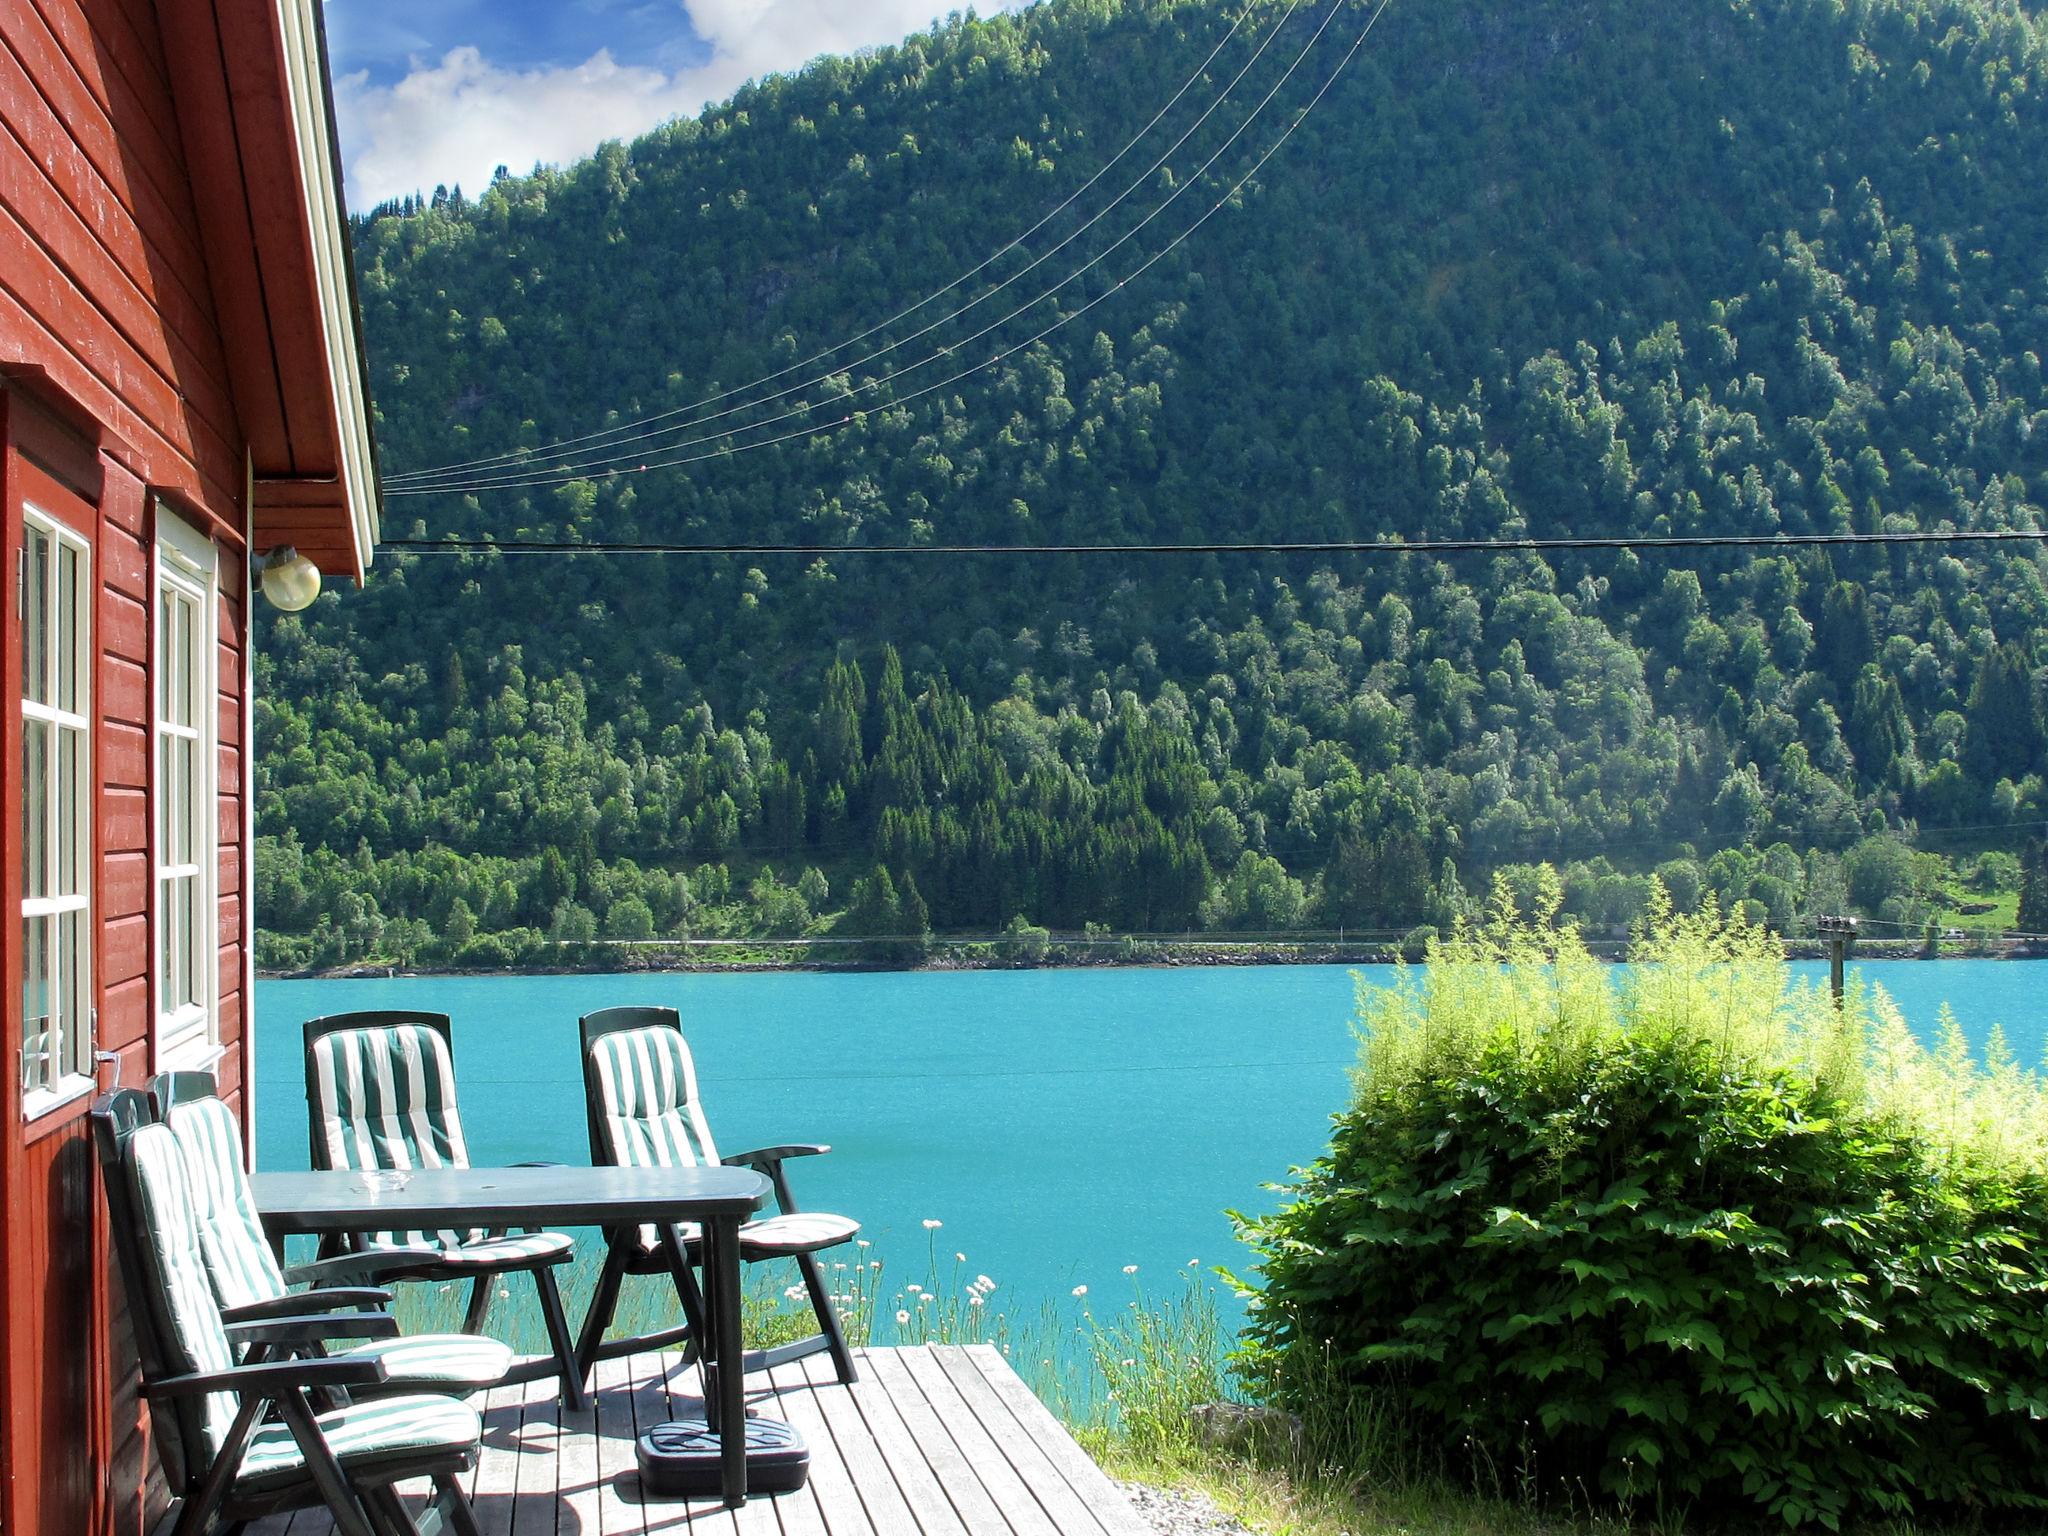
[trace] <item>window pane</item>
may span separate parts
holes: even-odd
[[[196,742],[189,738],[180,737],[173,740],[172,747],[175,761],[174,778],[176,789],[177,821],[172,835],[173,862],[186,865],[193,861],[193,823],[196,806]]]
[[[61,1048],[55,1055],[55,1072],[90,1072],[89,914],[83,909],[63,913],[56,921],[60,961],[55,972],[59,979],[59,1004]]]
[[[184,881],[185,936],[186,952],[183,961],[185,992],[181,1002],[196,1006],[203,1000],[205,968],[210,956],[205,944],[208,932],[200,901],[203,882],[195,877]]]
[[[158,971],[160,990],[159,1010],[167,1011],[174,1006],[171,988],[173,963],[175,953],[174,932],[174,909],[175,881],[166,880],[159,883],[160,908],[157,927],[159,948]]]
[[[24,1040],[22,1062],[23,1087],[26,1092],[51,1084],[56,1074],[54,1064],[59,1047],[52,989],[49,950],[51,920],[47,918],[24,919]]]
[[[49,703],[48,673],[49,559],[50,536],[45,532],[29,525],[24,532],[25,566],[22,616],[23,634],[23,694],[28,701],[39,703]]]
[[[177,720],[180,725],[192,726],[195,722],[196,663],[196,604],[181,596],[178,601],[180,618],[179,647],[177,658]]]
[[[159,592],[158,635],[158,715],[166,723],[171,717],[171,681],[172,659],[175,654],[173,639],[173,599],[171,593],[166,589]]]
[[[57,707],[74,714],[82,708],[80,699],[84,648],[81,566],[80,552],[73,546],[60,544],[57,550],[58,576],[56,592],[57,618],[55,629],[57,688]]]
[[[25,719],[23,737],[24,763],[23,825],[23,896],[31,899],[50,895],[50,806],[49,761],[51,724],[45,720]]]
[[[74,729],[57,728],[58,772],[55,785],[57,840],[57,882],[53,895],[75,895],[84,892],[84,860],[85,826],[81,813],[83,732]]]

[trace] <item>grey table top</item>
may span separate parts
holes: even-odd
[[[752,1215],[772,1192],[767,1178],[744,1167],[592,1167],[562,1166],[443,1168],[397,1172],[291,1171],[258,1172],[251,1176],[253,1198],[266,1227],[278,1233],[456,1226],[610,1226],[637,1222],[699,1220]]]

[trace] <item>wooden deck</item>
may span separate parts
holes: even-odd
[[[649,1427],[696,1408],[697,1373],[670,1354],[644,1354],[599,1365],[593,1410],[564,1415],[544,1382],[497,1390],[482,1399],[486,1430],[472,1493],[484,1536],[630,1536],[700,1530],[723,1536],[1150,1536],[1124,1497],[991,1346],[863,1349],[858,1383],[840,1387],[823,1354],[748,1380],[749,1405],[797,1426],[811,1450],[810,1481],[798,1493],[755,1497],[741,1509],[641,1496],[634,1458],[634,1438]],[[322,1511],[254,1524],[250,1536],[326,1536],[334,1526]]]

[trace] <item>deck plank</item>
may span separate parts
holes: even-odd
[[[480,1404],[485,1424],[481,1448],[470,1491],[482,1536],[511,1536],[513,1519],[513,1493],[516,1487],[520,1429],[525,1407],[525,1388],[517,1384],[497,1386],[484,1394]]]
[[[757,1495],[735,1512],[712,1500],[648,1499],[638,1485],[633,1441],[655,1424],[701,1413],[701,1374],[672,1352],[643,1353],[600,1365],[594,1383],[595,1411],[563,1416],[552,1380],[499,1388],[476,1399],[484,1420],[484,1444],[469,1486],[485,1536],[1142,1536],[1145,1528],[1118,1489],[989,1346],[924,1346],[859,1350],[860,1379],[850,1387],[838,1384],[828,1357],[820,1355],[747,1378],[749,1407],[797,1427],[811,1449],[811,1479],[795,1494]],[[317,1509],[254,1524],[250,1536],[329,1536],[332,1518]]]
[[[577,1412],[559,1408],[556,1447],[558,1474],[556,1509],[556,1536],[601,1536],[603,1529],[600,1509],[596,1408],[590,1405]]]
[[[1151,1531],[1101,1467],[1080,1446],[991,1344],[966,1346],[963,1356],[980,1374],[1039,1450],[1056,1468],[1110,1536],[1151,1536]]]
[[[862,1388],[873,1382],[872,1390],[862,1397],[863,1411],[869,1411],[868,1398],[880,1398],[900,1422],[904,1433],[921,1453],[969,1536],[1010,1536],[1010,1529],[987,1491],[924,1398],[895,1349],[880,1349],[861,1352]]]
[[[925,1399],[929,1409],[951,1439],[975,1477],[1016,1536],[1065,1536],[1043,1509],[1029,1487],[970,1408],[940,1364],[937,1354],[929,1347],[898,1349],[897,1356]]]
[[[633,1356],[636,1372],[645,1364],[644,1384],[635,1387],[636,1427],[639,1432],[675,1419],[702,1415],[701,1387],[696,1369],[683,1367],[679,1352],[665,1351],[656,1356]],[[648,1532],[688,1531],[691,1536],[739,1536],[738,1516],[715,1498],[689,1500],[645,1497]]]
[[[512,1536],[557,1536],[559,1514],[557,1500],[560,1478],[560,1464],[558,1454],[561,1408],[557,1384],[544,1379],[527,1384],[519,1438],[520,1454],[517,1483],[513,1497]]]
[[[634,1452],[636,1433],[633,1406],[633,1375],[630,1358],[597,1362],[591,1375],[595,1409],[595,1432],[597,1513],[602,1536],[645,1536],[647,1507],[640,1497]]]
[[[1059,1531],[1065,1536],[1094,1536],[1103,1529],[1091,1508],[1073,1491],[1042,1445],[1017,1422],[963,1348],[935,1351],[934,1358]]]
[[[873,1379],[871,1364],[863,1351],[857,1358],[861,1374],[851,1386],[841,1384],[828,1354],[813,1355],[803,1362],[814,1391],[837,1435],[857,1431],[874,1449],[886,1477],[898,1489],[920,1536],[968,1536],[967,1528],[929,1462],[905,1430],[901,1417],[890,1405],[887,1392]]]
[[[793,1370],[802,1374],[833,1438],[834,1444],[875,1530],[883,1533],[930,1536],[956,1536],[960,1529],[956,1519],[949,1526],[925,1525],[926,1511],[914,1508],[911,1488],[904,1485],[848,1389],[840,1384],[827,1356],[815,1354],[793,1363]]]
[[[877,1530],[864,1505],[801,1363],[776,1367],[768,1374],[777,1392],[771,1412],[794,1426],[805,1440],[811,1452],[810,1480],[828,1536],[877,1536]],[[904,1536],[900,1531],[883,1531],[879,1536]]]

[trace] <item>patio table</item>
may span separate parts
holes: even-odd
[[[289,1235],[411,1230],[698,1223],[702,1227],[706,1310],[712,1338],[702,1342],[707,1421],[713,1430],[744,1424],[739,1229],[772,1192],[767,1177],[743,1167],[548,1167],[450,1167],[390,1172],[353,1170],[257,1172],[250,1177],[256,1207],[274,1243]],[[720,1437],[721,1490],[728,1505],[743,1503],[747,1492],[744,1432]],[[569,1407],[582,1406],[582,1383],[563,1383]]]

